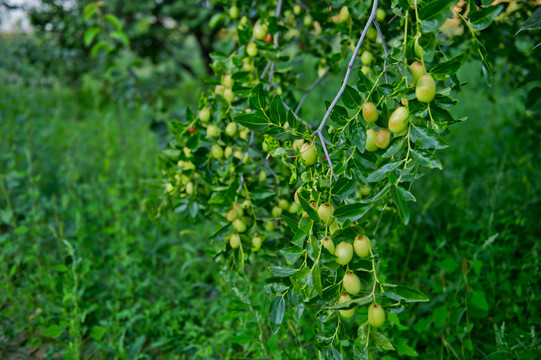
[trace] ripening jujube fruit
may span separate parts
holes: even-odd
[[[239,136],[241,139],[245,140],[247,139],[249,134],[250,134],[250,130],[245,128],[240,131]]]
[[[246,51],[250,58],[251,57],[255,57],[258,53],[258,49],[256,44],[252,42],[250,42],[246,47]]]
[[[362,111],[363,117],[368,123],[375,123],[378,119],[379,115],[376,106],[371,102],[366,102],[363,107]]]
[[[234,99],[234,94],[231,88],[227,88],[224,90],[224,94],[223,96],[225,100],[229,103],[231,103]]]
[[[377,147],[381,149],[385,149],[389,146],[391,137],[390,138],[390,133],[387,129],[383,129],[376,132],[376,136],[375,141]]]
[[[346,22],[350,17],[350,15],[348,7],[344,6],[340,9],[338,20],[339,24],[340,23]]]
[[[258,175],[258,180],[261,184],[262,183],[267,179],[267,175],[265,171],[263,170],[261,170]]]
[[[368,51],[364,51],[361,56],[361,60],[362,64],[367,66],[371,64],[373,60],[374,57],[373,57],[372,53]]]
[[[286,210],[288,209],[290,205],[288,201],[285,199],[280,199],[278,202],[278,206],[284,210]]]
[[[226,218],[227,220],[231,222],[232,222],[237,218],[237,214],[235,210],[231,210],[227,213]]]
[[[325,237],[322,241],[322,243],[323,247],[329,251],[329,253],[334,254],[335,252],[335,246],[333,240],[329,237]]]
[[[273,208],[271,213],[274,218],[278,218],[281,217],[282,213],[282,208],[278,206],[273,207]]]
[[[385,311],[380,304],[372,304],[369,306],[368,313],[368,318],[370,325],[377,328],[382,326],[385,323],[386,317]]]
[[[241,240],[239,235],[237,234],[233,234],[230,239],[230,247],[234,249],[239,247],[240,245]]]
[[[371,253],[371,244],[370,239],[366,236],[357,236],[354,241],[353,245],[356,255],[362,258],[370,257]]]
[[[261,248],[262,244],[262,240],[261,237],[257,236],[252,238],[252,249],[253,251],[257,251]]]
[[[238,218],[233,221],[233,227],[238,231],[236,232],[242,233],[246,231],[247,227],[245,222],[241,219]]]
[[[210,109],[206,107],[202,109],[201,109],[199,113],[199,119],[203,122],[208,122],[210,119]]]
[[[213,144],[211,148],[211,153],[212,157],[218,160],[222,159],[224,154],[223,150],[221,146],[217,144]]]
[[[345,318],[351,318],[354,314],[355,309],[353,308],[349,309],[343,310],[339,310],[340,315],[344,317]],[[352,300],[351,296],[348,294],[345,293],[341,295],[338,301],[339,305],[341,303],[347,302]]]
[[[273,36],[269,33],[267,33],[265,38],[265,42],[268,44],[270,44],[273,40]]]
[[[380,8],[378,8],[376,14],[376,16],[377,20],[381,22],[385,20],[385,18],[386,14],[384,10]]]
[[[354,295],[357,294],[361,291],[361,284],[360,280],[356,274],[352,273],[347,273],[344,275],[343,282],[343,286],[344,290],[350,294]]]
[[[225,158],[229,158],[233,152],[233,148],[231,146],[227,146],[224,151],[224,156]]]
[[[227,88],[232,88],[234,83],[234,81],[231,74],[226,74],[223,79],[222,84]]]
[[[420,77],[426,74],[426,70],[424,66],[421,62],[417,61],[415,61],[409,66],[412,73],[413,79],[413,85],[415,86],[417,83]]]
[[[303,23],[305,27],[311,27],[313,23],[313,21],[310,15],[306,15],[304,18]]]
[[[212,124],[207,127],[207,136],[212,137],[217,137],[219,134],[219,129],[216,125],[212,125]]]
[[[229,14],[232,20],[233,19],[237,19],[240,13],[240,12],[237,6],[235,5],[233,5],[229,10]]]
[[[237,203],[234,203],[233,205],[233,209],[236,213],[238,218],[239,217],[242,217],[244,215],[244,211],[242,205]]]
[[[265,230],[269,232],[273,231],[275,228],[274,222],[270,220],[264,223]]]
[[[408,124],[407,120],[409,115],[409,110],[405,107],[401,106],[394,110],[389,119],[388,126],[390,131],[396,134],[403,132],[406,128]]]
[[[259,40],[263,40],[267,34],[267,30],[265,26],[260,24],[256,24],[253,29],[253,34],[255,38]]]
[[[236,135],[237,131],[237,124],[234,122],[230,122],[226,127],[225,132],[228,136],[233,137]]]
[[[434,98],[436,93],[436,84],[433,78],[430,74],[426,74],[422,76],[418,80],[415,91],[417,99],[422,102],[427,103],[431,102]]]
[[[414,51],[417,56],[418,57],[422,59],[423,57],[423,48],[419,43],[419,38],[418,36],[415,40],[414,45]]]
[[[329,225],[332,221],[332,217],[334,212],[334,208],[332,204],[321,204],[318,209],[317,212],[320,219],[323,223],[325,225]]]
[[[373,152],[377,150],[376,139],[376,131],[373,129],[367,129],[366,134],[366,144],[365,149],[370,152]]]
[[[314,164],[316,162],[317,158],[317,149],[316,149],[314,144],[310,143],[304,143],[301,148],[300,153],[301,151],[301,156],[306,166],[310,166]]]
[[[196,130],[194,126],[190,126],[188,129],[189,134],[193,134]]]
[[[186,186],[185,190],[188,195],[193,195],[195,191],[195,187],[193,183],[191,182],[190,182],[186,184]]]
[[[302,10],[302,9],[300,5],[296,4],[293,9],[293,13],[296,15],[300,15],[300,14]]]
[[[363,65],[361,68],[361,72],[365,75],[367,75],[370,71],[370,67],[366,65]]]
[[[300,151],[301,148],[304,143],[304,140],[302,139],[296,139],[298,140],[294,140],[292,144],[292,148],[296,151]]]
[[[300,205],[294,202],[292,202],[288,209],[288,212],[292,214],[296,214],[300,206]]]
[[[341,242],[336,246],[334,255],[336,256],[336,262],[341,265],[345,265],[349,263],[351,260],[353,256],[353,247],[350,243],[346,242]]]
[[[225,89],[226,88],[222,85],[216,85],[215,88],[215,94],[218,95],[222,96],[223,97]]]

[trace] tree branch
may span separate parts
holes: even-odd
[[[386,42],[383,35],[378,22],[376,18],[373,23],[381,39],[384,50],[386,56],[390,55]],[[386,70],[387,60],[384,61],[384,66],[383,71],[385,75],[386,82],[388,83],[388,76]],[[405,78],[405,75],[399,65],[397,65],[398,69]]]
[[[302,98],[294,112],[295,115],[299,112],[303,104],[310,93],[319,83],[326,75],[330,69],[330,67],[326,67],[324,71],[305,92]]]

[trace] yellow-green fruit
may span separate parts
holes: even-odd
[[[265,39],[267,32],[267,30],[265,26],[260,24],[256,24],[253,29],[253,34],[256,39],[261,40]]]
[[[367,129],[366,134],[367,135],[366,140],[366,144],[365,149],[370,152],[373,152],[377,150],[376,139],[376,132],[372,129]]]
[[[373,60],[373,56],[371,52],[367,51],[364,51],[361,56],[361,60],[362,64],[367,65],[367,66],[371,64]]]
[[[233,19],[237,19],[240,13],[240,12],[237,6],[235,5],[233,5],[229,10],[229,14],[232,20]]]
[[[417,83],[420,77],[426,74],[426,70],[424,66],[421,62],[418,61],[414,61],[410,66],[410,71],[412,72],[413,80],[414,87]]]
[[[366,76],[370,71],[370,67],[366,65],[363,65],[361,68],[361,72]]]
[[[350,15],[348,7],[344,6],[340,9],[339,15],[338,22],[342,23],[347,21],[350,17]]]
[[[332,216],[334,212],[334,208],[332,204],[321,204],[318,209],[317,212],[320,219],[323,223],[326,226],[331,224],[333,220]]]
[[[247,16],[242,16],[239,22],[241,24],[239,25],[244,25],[248,24],[249,20]]]
[[[293,9],[293,13],[296,15],[300,15],[300,14],[302,10],[302,9],[300,5],[296,4]]]
[[[245,232],[247,228],[246,224],[243,220],[239,219],[235,219],[233,222],[233,226],[237,231],[237,232],[241,233]]]
[[[300,206],[300,205],[294,202],[289,206],[288,212],[294,214],[296,214]]]
[[[377,147],[382,149],[386,149],[389,146],[391,137],[390,136],[390,132],[387,130],[383,129],[376,132],[376,136],[375,141]]]
[[[212,124],[207,127],[207,136],[212,137],[217,137],[219,134],[219,129],[216,125],[212,125]]]
[[[244,215],[244,211],[242,205],[237,203],[234,203],[233,205],[233,209],[236,213],[238,218],[242,217]]]
[[[353,308],[346,310],[339,310],[340,315],[344,317],[345,318],[351,318],[354,314],[355,309]],[[351,296],[348,294],[342,294],[339,299],[338,301],[339,305],[341,303],[347,302],[352,300]]]
[[[189,195],[193,195],[195,191],[195,187],[193,183],[192,182],[188,182],[190,183],[186,184],[186,189],[185,189],[187,194]]]
[[[223,97],[225,89],[226,88],[222,85],[216,85],[215,88],[215,94],[218,95],[222,96]]]
[[[396,134],[403,132],[407,128],[408,122],[409,110],[405,107],[401,106],[394,110],[389,119],[388,126],[390,131]]]
[[[289,207],[289,202],[285,199],[280,199],[278,202],[279,208],[280,206],[283,210],[287,210]]]
[[[305,27],[311,27],[313,23],[313,21],[310,15],[306,15],[303,22]]]
[[[380,21],[380,22],[385,20],[386,13],[385,12],[383,9],[377,9],[376,16],[378,21]]]
[[[206,108],[201,109],[199,113],[199,119],[203,122],[208,122],[210,119],[210,109],[205,107]]]
[[[252,238],[252,249],[253,251],[257,251],[261,248],[262,244],[262,240],[259,236],[255,236],[257,237]]]
[[[368,103],[365,103],[362,110],[363,118],[369,123],[373,123],[377,121],[379,116],[376,106],[371,102],[366,102]]]
[[[223,79],[222,84],[227,88],[232,88],[234,83],[234,81],[231,74],[226,74]]]
[[[329,230],[331,235],[333,234],[340,229],[340,225],[339,221],[335,218],[334,217],[334,222],[330,225]]]
[[[346,242],[340,242],[336,247],[335,251],[336,261],[339,265],[344,265],[348,264],[351,260],[353,256],[353,247],[350,243]]]
[[[250,133],[250,130],[245,128],[242,130],[241,130],[239,135],[241,139],[246,140],[248,137]]]
[[[431,102],[434,98],[436,93],[436,84],[433,78],[430,74],[426,74],[421,76],[418,81],[416,87],[416,96],[418,100],[422,102],[427,103]]]
[[[258,181],[261,183],[265,181],[267,179],[267,175],[265,171],[263,170],[262,169],[259,173],[258,177]]]
[[[270,221],[266,221],[264,225],[265,226],[265,230],[269,232],[273,231],[275,227],[274,224],[274,222],[269,220]]]
[[[244,60],[243,58],[243,70],[249,72],[250,72],[254,71],[255,67],[253,63],[249,58],[245,58]]]
[[[374,327],[380,327],[385,323],[386,317],[385,311],[380,304],[372,304],[369,306],[368,313],[368,320],[370,324]]]
[[[231,146],[227,146],[225,149],[224,154],[225,158],[229,158],[231,155],[233,151],[232,147]]]
[[[353,245],[356,255],[362,258],[370,257],[371,253],[371,244],[370,239],[366,236],[357,236],[354,241]]]
[[[311,143],[304,143],[301,148],[301,157],[303,160],[306,166],[310,166],[312,165],[316,162],[317,158],[317,151],[315,145]]]
[[[236,135],[237,131],[237,124],[233,122],[230,122],[226,127],[225,131],[228,136],[233,137]]]
[[[361,193],[362,197],[366,197],[370,194],[371,190],[369,187],[362,185],[361,188]]]
[[[292,148],[296,151],[300,151],[301,148],[304,143],[304,140],[302,139],[298,139],[292,142]]]
[[[232,222],[238,217],[236,212],[235,210],[231,210],[227,213],[226,218],[229,222]]]
[[[352,273],[347,273],[344,275],[343,282],[343,287],[345,291],[353,295],[359,293],[361,289],[361,284],[360,280],[356,274]]]
[[[367,33],[367,37],[370,41],[371,40],[375,39],[377,35],[377,31],[372,27],[370,27]]]
[[[276,207],[273,207],[272,212],[271,212],[273,217],[276,218],[277,218],[281,217],[282,213],[282,208],[278,206],[274,206]]]
[[[224,90],[224,94],[223,96],[226,101],[230,103],[234,100],[234,93],[231,88],[227,88]]]
[[[258,53],[258,49],[256,44],[252,42],[251,42],[247,45],[246,50],[246,51],[250,58],[251,57],[255,57]]]
[[[329,251],[329,253],[334,254],[335,252],[335,247],[334,243],[330,237],[324,237],[326,238],[322,239],[322,243],[323,247]]]
[[[414,45],[414,50],[416,55],[421,59],[423,58],[423,52],[422,54],[423,48],[419,43],[419,38],[418,36],[415,40]]]
[[[217,144],[213,144],[211,148],[211,153],[212,157],[218,160],[222,159],[224,154],[224,152],[221,146]]]
[[[239,235],[237,234],[233,234],[230,239],[230,247],[234,249],[239,247],[240,245],[241,240]]]

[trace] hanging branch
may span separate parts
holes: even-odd
[[[376,28],[377,31],[382,43],[386,57],[390,55],[385,39],[381,30],[378,22],[376,18],[373,23]],[[386,81],[388,84],[388,78],[386,70],[387,61],[385,58],[384,62],[384,66],[383,71],[385,75]],[[402,70],[400,66],[401,65],[397,65],[398,68],[403,77],[405,77],[405,75]]]

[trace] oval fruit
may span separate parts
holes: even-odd
[[[407,120],[409,115],[409,110],[405,107],[401,106],[394,110],[389,119],[388,126],[389,130],[395,134],[402,133],[406,128],[408,124]]]
[[[268,44],[270,44],[273,40],[273,36],[269,33],[267,33],[265,38],[265,42]]]
[[[212,124],[208,126],[207,129],[206,134],[207,132],[207,136],[212,137],[217,137],[219,133],[219,129],[216,125],[212,125]]]
[[[368,103],[365,103],[362,110],[363,118],[369,123],[373,123],[377,121],[379,116],[376,106],[371,102],[366,102]]]
[[[252,239],[252,249],[253,251],[257,251],[261,248],[262,244],[262,240],[261,237],[257,236],[253,238]]]
[[[216,85],[215,88],[215,94],[218,95],[222,96],[223,97],[225,89],[226,88],[222,85]]]
[[[322,243],[323,247],[329,251],[329,253],[334,254],[335,252],[335,246],[333,241],[330,237],[326,237],[322,239]]]
[[[417,83],[420,77],[426,74],[426,70],[424,66],[421,62],[417,61],[415,61],[409,66],[412,73],[413,79],[413,85],[415,86]]]
[[[237,232],[241,233],[245,232],[247,228],[246,223],[242,220],[238,218],[233,221],[233,226],[237,231]]]
[[[289,213],[296,214],[300,206],[300,205],[294,202],[289,206],[288,211]]]
[[[290,205],[288,201],[285,199],[280,199],[278,202],[278,206],[284,210],[286,210],[288,209]]]
[[[324,224],[325,225],[330,225],[333,220],[332,216],[334,212],[334,208],[332,204],[321,204],[318,209],[317,212],[320,219]]]
[[[425,74],[420,77],[417,83],[416,88],[416,96],[418,100],[422,102],[427,103],[431,102],[434,98],[436,93],[436,84],[433,78],[430,74]]]
[[[354,241],[353,245],[356,255],[362,258],[370,257],[371,253],[371,244],[370,239],[366,236],[357,236]]]
[[[310,166],[312,165],[316,162],[317,158],[317,151],[314,144],[310,143],[307,142],[302,145],[301,150],[301,157],[303,160],[306,166]]]
[[[234,81],[231,74],[226,74],[223,79],[222,84],[227,88],[232,88],[234,83]]]
[[[389,146],[390,142],[390,132],[387,130],[383,129],[376,132],[376,136],[375,141],[377,147],[381,149],[385,149]]]
[[[348,273],[344,275],[343,282],[343,287],[345,291],[353,295],[359,293],[361,289],[361,284],[360,280],[356,274],[352,273]]]
[[[270,220],[268,221],[266,221],[264,225],[266,231],[270,232],[274,230],[275,226],[274,227],[274,222]]]
[[[296,15],[300,15],[300,14],[302,10],[302,9],[300,5],[296,4],[293,9],[293,13]]]
[[[211,148],[211,153],[212,157],[218,160],[222,159],[224,154],[224,152],[221,146],[217,144],[213,144]]]
[[[266,36],[267,35],[267,31],[266,27],[260,24],[256,24],[253,29],[253,34],[255,38],[259,40],[263,40]]]
[[[234,249],[239,247],[240,245],[241,240],[239,235],[237,234],[233,234],[230,239],[230,247]]]
[[[226,127],[225,131],[228,136],[233,137],[236,135],[237,131],[237,124],[234,122],[230,122]]]
[[[232,20],[233,19],[237,19],[240,13],[240,12],[237,6],[235,5],[233,5],[229,10],[229,14]]]
[[[369,306],[368,313],[368,320],[370,324],[371,325],[375,327],[380,327],[385,323],[386,317],[385,310],[378,304],[372,304]]]
[[[255,57],[258,53],[257,45],[255,43],[251,42],[247,45],[246,50],[246,51],[250,58],[251,57]]]
[[[342,23],[347,21],[350,17],[350,15],[348,7],[344,6],[340,9],[339,15],[338,22]]]
[[[210,119],[210,109],[206,107],[202,109],[201,109],[199,113],[199,119],[203,122],[208,122]]]
[[[367,129],[366,134],[367,135],[366,140],[366,144],[365,149],[370,152],[373,152],[377,150],[376,139],[376,132],[372,129]]]
[[[378,8],[376,14],[377,20],[381,22],[385,20],[386,14],[384,10],[380,8]]]
[[[353,256],[353,247],[350,243],[346,242],[340,242],[336,247],[335,251],[336,261],[339,265],[344,265],[348,264],[351,260]]]
[[[349,318],[353,316],[354,314],[355,309],[353,308],[345,310],[339,310],[340,315],[344,317],[345,318]],[[352,300],[351,296],[348,294],[342,294],[339,299],[338,301],[339,305],[341,303],[347,302]]]
[[[271,213],[274,218],[278,218],[281,217],[282,213],[282,208],[278,206],[273,207],[273,208]]]
[[[371,52],[367,51],[364,51],[361,56],[361,60],[362,64],[367,66],[371,64],[373,60],[373,56]]]
[[[231,103],[234,99],[234,94],[231,88],[227,88],[224,90],[224,94],[223,96],[225,100],[229,103]]]

